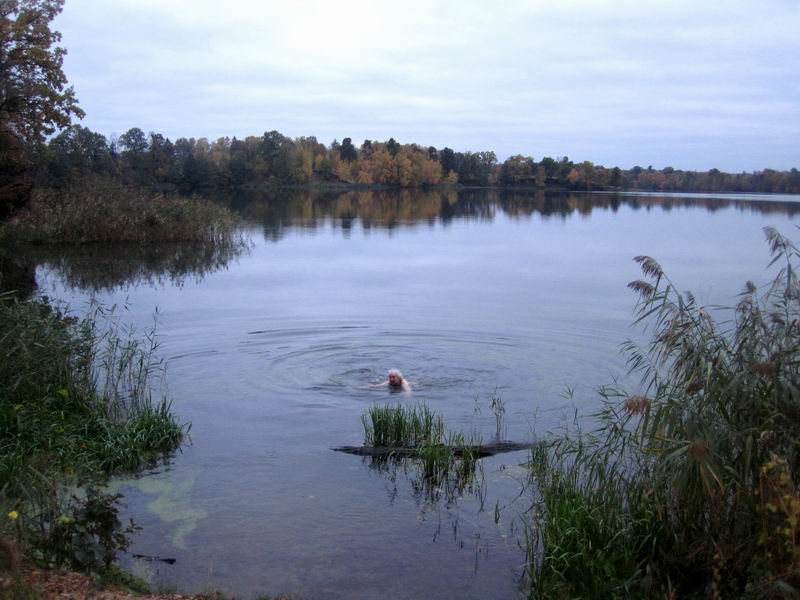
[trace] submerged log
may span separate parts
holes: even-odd
[[[172,558],[163,558],[155,556],[140,554],[132,554],[133,558],[154,562],[163,562],[169,564],[175,564],[178,559]]]
[[[386,447],[364,446],[343,446],[333,448],[334,451],[360,456],[371,457],[415,457],[418,453],[419,449],[415,447]],[[530,449],[535,445],[530,443],[499,442],[477,446],[478,459],[499,454]],[[469,446],[454,446],[450,448],[456,456],[462,456],[465,451],[476,448]]]

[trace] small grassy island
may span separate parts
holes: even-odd
[[[57,244],[80,244],[114,242],[147,244],[152,243],[195,243],[207,246],[230,245],[240,221],[229,209],[204,198],[175,196],[166,196],[126,185],[116,179],[93,177],[88,180],[63,189],[37,189],[28,205],[0,225],[0,243],[17,245],[26,244],[46,245]]]

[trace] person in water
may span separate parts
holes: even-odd
[[[411,388],[410,383],[406,380],[398,369],[389,369],[387,380],[378,385],[385,385],[389,387],[389,389],[401,391],[410,392]]]

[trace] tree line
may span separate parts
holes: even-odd
[[[500,163],[493,151],[458,152],[446,147],[442,149],[399,143],[392,138],[387,141],[366,140],[357,147],[349,137],[326,146],[314,137],[289,138],[274,130],[241,139],[224,137],[211,141],[205,138],[180,138],[173,142],[162,134],[133,128],[118,136],[107,137],[79,125],[71,125],[49,140],[37,159],[37,179],[52,187],[58,187],[91,174],[119,177],[131,184],[184,193],[206,193],[253,185],[352,184],[409,188],[439,185],[554,187],[573,190],[613,189],[667,191],[748,192],[800,193],[800,173],[796,168],[789,171],[766,170],[731,174],[714,169],[705,172],[635,167],[631,169],[610,168],[587,161],[576,163],[566,158],[545,157],[538,161],[529,156],[515,155]]]
[[[62,36],[49,25],[61,11],[64,0],[0,0],[0,221],[27,203],[35,186],[62,189],[95,174],[154,191],[190,194],[216,192],[250,186],[279,185],[336,184],[409,188],[451,184],[470,186],[507,186],[585,190],[609,189],[621,190],[800,193],[800,174],[797,169],[730,174],[714,169],[704,172],[635,167],[631,169],[610,168],[587,161],[576,163],[565,157],[557,158],[514,155],[501,162],[493,151],[465,152],[388,141],[365,140],[357,147],[349,137],[326,146],[314,137],[291,138],[273,130],[257,136],[210,139],[181,138],[173,141],[162,134],[133,128],[119,136],[108,137],[72,122],[85,116],[62,70],[65,49],[58,45]]]

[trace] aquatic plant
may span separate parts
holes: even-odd
[[[423,403],[409,406],[397,405],[371,406],[362,416],[366,446],[391,447],[413,447],[441,443],[445,433],[443,419]]]
[[[462,433],[449,432],[446,438],[440,442],[424,444],[418,447],[416,457],[419,461],[423,477],[437,485],[444,483],[455,483],[455,487],[462,489],[471,483],[475,475],[475,468],[480,448],[480,438],[474,438],[466,439]]]
[[[0,240],[15,243],[47,244],[62,243],[116,242],[198,242],[227,245],[239,234],[239,219],[227,208],[203,198],[160,195],[144,190],[127,186],[117,180],[97,176],[89,178],[74,186],[57,190],[37,189],[29,205],[0,226]]]
[[[136,471],[176,449],[189,429],[177,423],[166,397],[154,397],[154,381],[162,369],[155,357],[157,346],[154,329],[141,336],[122,326],[119,314],[94,304],[83,319],[68,316],[62,309],[41,298],[23,302],[6,295],[0,297],[0,455],[0,503],[8,517],[0,525],[0,537],[15,537],[29,558],[49,565],[64,566],[90,571],[109,568],[119,550],[125,550],[133,525],[125,527],[116,519],[119,496],[98,491],[100,485],[111,473]]]
[[[619,447],[604,449],[598,439],[578,431],[551,442],[541,444],[532,450],[529,465],[537,494],[531,517],[526,530],[526,554],[532,598],[563,597],[601,598],[644,597],[642,587],[646,570],[642,562],[655,538],[658,525],[655,510],[639,486],[630,481],[617,454]]]
[[[395,477],[398,466],[407,473],[411,472],[412,486],[416,493],[425,495],[430,501],[436,501],[443,495],[451,501],[475,482],[477,461],[480,456],[481,438],[476,435],[466,436],[460,432],[450,432],[445,430],[443,418],[423,403],[412,406],[372,406],[361,416],[365,432],[365,446],[397,448],[397,452],[392,451],[387,454],[372,458],[373,466],[383,471],[388,471]],[[402,448],[413,452],[399,452]]]
[[[769,227],[765,231],[778,272],[762,291],[748,281],[735,307],[701,307],[690,293],[679,293],[657,262],[650,257],[636,257],[645,277],[629,285],[639,296],[636,319],[651,329],[651,343],[644,350],[629,342],[625,346],[631,371],[641,376],[640,388],[634,395],[617,386],[601,389],[604,405],[596,431],[565,433],[533,451],[530,469],[538,491],[537,514],[528,531],[529,567],[534,597],[671,597],[796,596],[800,587],[800,539],[797,525],[800,514],[800,426],[800,284],[796,275],[800,252],[794,244]]]
[[[83,319],[72,318],[42,299],[20,302],[7,296],[0,299],[0,338],[3,342],[0,352],[0,485],[13,489],[18,478],[31,464],[41,471],[69,471],[81,474],[133,471],[162,453],[171,451],[180,443],[186,431],[174,418],[167,398],[153,396],[154,379],[160,375],[161,365],[154,359],[157,346],[154,329],[139,337],[134,330],[124,328],[118,316],[95,303]]]
[[[500,441],[504,428],[504,421],[506,409],[505,402],[499,394],[498,394],[496,389],[490,396],[490,407],[495,417],[495,423],[496,427],[495,438]]]

